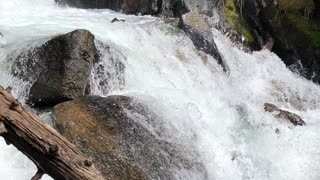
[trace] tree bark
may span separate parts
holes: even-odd
[[[104,179],[100,172],[95,168],[92,162],[89,158],[84,157],[82,153],[72,144],[51,127],[43,122],[38,116],[30,112],[17,101],[11,94],[9,90],[6,90],[0,86],[0,135],[5,139],[7,143],[12,144],[19,150],[35,163],[38,168],[38,171],[32,179],[40,179],[43,174],[47,174],[53,178],[59,180],[102,180]]]

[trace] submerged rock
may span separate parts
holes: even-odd
[[[91,87],[90,89],[93,94],[98,94],[104,96],[106,96],[115,91],[118,91],[123,89],[125,82],[125,64],[127,57],[120,51],[118,49],[115,44],[110,43],[106,44],[96,39],[95,44],[97,48],[97,55],[94,61],[93,66],[91,73],[90,83]]]
[[[93,63],[94,57],[97,51],[94,42],[94,35],[86,30],[76,30],[69,33],[55,37],[41,46],[27,52],[22,53],[15,61],[12,68],[12,73],[16,76],[24,80],[34,82],[29,93],[29,102],[37,106],[50,106],[64,101],[73,99],[84,95]]]
[[[190,38],[197,49],[206,53],[210,55],[215,58],[225,71],[227,71],[227,68],[223,61],[223,60],[216,45],[214,41],[213,35],[210,29],[210,27],[207,21],[208,16],[194,13],[190,12],[192,13],[187,13],[182,16],[180,24],[180,28],[184,30],[184,31]]]
[[[265,103],[264,106],[264,110],[268,112],[272,112],[275,113],[275,117],[286,120],[290,122],[296,126],[299,125],[301,126],[306,125],[306,124],[299,115],[292,113],[291,112],[279,109],[278,107],[273,104],[267,103]]]
[[[207,174],[203,164],[197,159],[198,155],[182,145],[167,141],[161,137],[166,131],[155,114],[133,98],[124,96],[111,96],[104,98],[96,96],[89,96],[60,104],[54,107],[54,113],[57,119],[56,123],[64,136],[78,147],[85,154],[92,157],[94,162],[98,169],[102,172],[106,179],[183,179],[183,174],[177,173],[185,171],[202,179],[207,179]]]
[[[115,19],[112,19],[111,23],[120,22],[125,22],[125,20],[123,19],[113,18]]]

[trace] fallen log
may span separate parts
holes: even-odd
[[[72,144],[51,127],[43,122],[38,116],[32,113],[14,98],[11,94],[9,89],[7,90],[0,86],[0,134],[5,140],[9,144],[13,145],[35,163],[38,169],[32,180],[40,180],[43,174],[47,174],[53,178],[58,180],[102,180],[104,179],[100,172],[95,168],[91,160],[83,156],[83,154]]]

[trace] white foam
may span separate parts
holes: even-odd
[[[235,48],[229,40],[213,29],[216,43],[226,63],[230,69],[230,74],[224,73],[219,65],[211,58],[206,59],[198,55],[192,43],[183,33],[160,20],[152,17],[130,16],[120,14],[107,10],[98,10],[60,9],[53,6],[51,1],[23,1],[19,0],[11,1],[0,0],[0,32],[4,32],[6,44],[0,47],[0,62],[4,63],[8,53],[15,49],[21,49],[21,42],[35,43],[60,33],[64,33],[79,28],[89,29],[97,38],[105,43],[111,42],[126,57],[125,86],[121,89],[113,89],[112,93],[124,94],[134,96],[141,100],[157,113],[161,120],[159,124],[169,130],[162,138],[187,144],[201,155],[198,157],[205,165],[209,179],[224,179],[228,180],[239,179],[314,180],[320,179],[320,122],[318,118],[320,114],[319,104],[320,98],[319,87],[312,83],[290,72],[276,55],[267,51],[254,52],[249,54]],[[15,150],[7,147],[1,141],[0,146],[0,179],[29,179],[36,170],[28,161]],[[270,102],[298,114],[306,121],[307,125],[303,127],[292,127],[288,124],[277,119],[262,110],[264,102]],[[13,84],[20,81],[14,80],[5,69],[0,69],[3,75],[0,84]],[[199,176],[180,169],[175,176],[187,179],[195,179]],[[31,13],[35,4],[45,8],[45,12],[38,13]],[[23,99],[25,86],[22,85],[16,92]],[[126,20],[126,22],[109,23],[115,17]],[[93,91],[99,95],[109,95],[98,91]],[[275,133],[276,128],[280,129],[280,134]],[[291,102],[290,98],[299,99]],[[11,13],[2,11],[10,9]],[[23,7],[17,7],[19,2]]]

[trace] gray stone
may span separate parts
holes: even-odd
[[[29,97],[29,102],[37,106],[50,106],[64,101],[73,99],[84,95],[89,78],[94,58],[97,52],[94,42],[94,35],[86,30],[76,30],[69,33],[55,37],[39,47],[28,51],[21,54],[15,61],[12,68],[12,74],[24,80],[34,82],[30,90]]]
[[[205,53],[210,55],[215,58],[222,67],[223,67],[224,71],[228,71],[228,69],[224,63],[222,58],[216,45],[214,41],[213,35],[210,29],[210,27],[207,20],[208,16],[200,14],[190,12],[183,15],[181,19],[179,27],[186,33],[193,42],[193,43],[197,49],[204,52]]]

